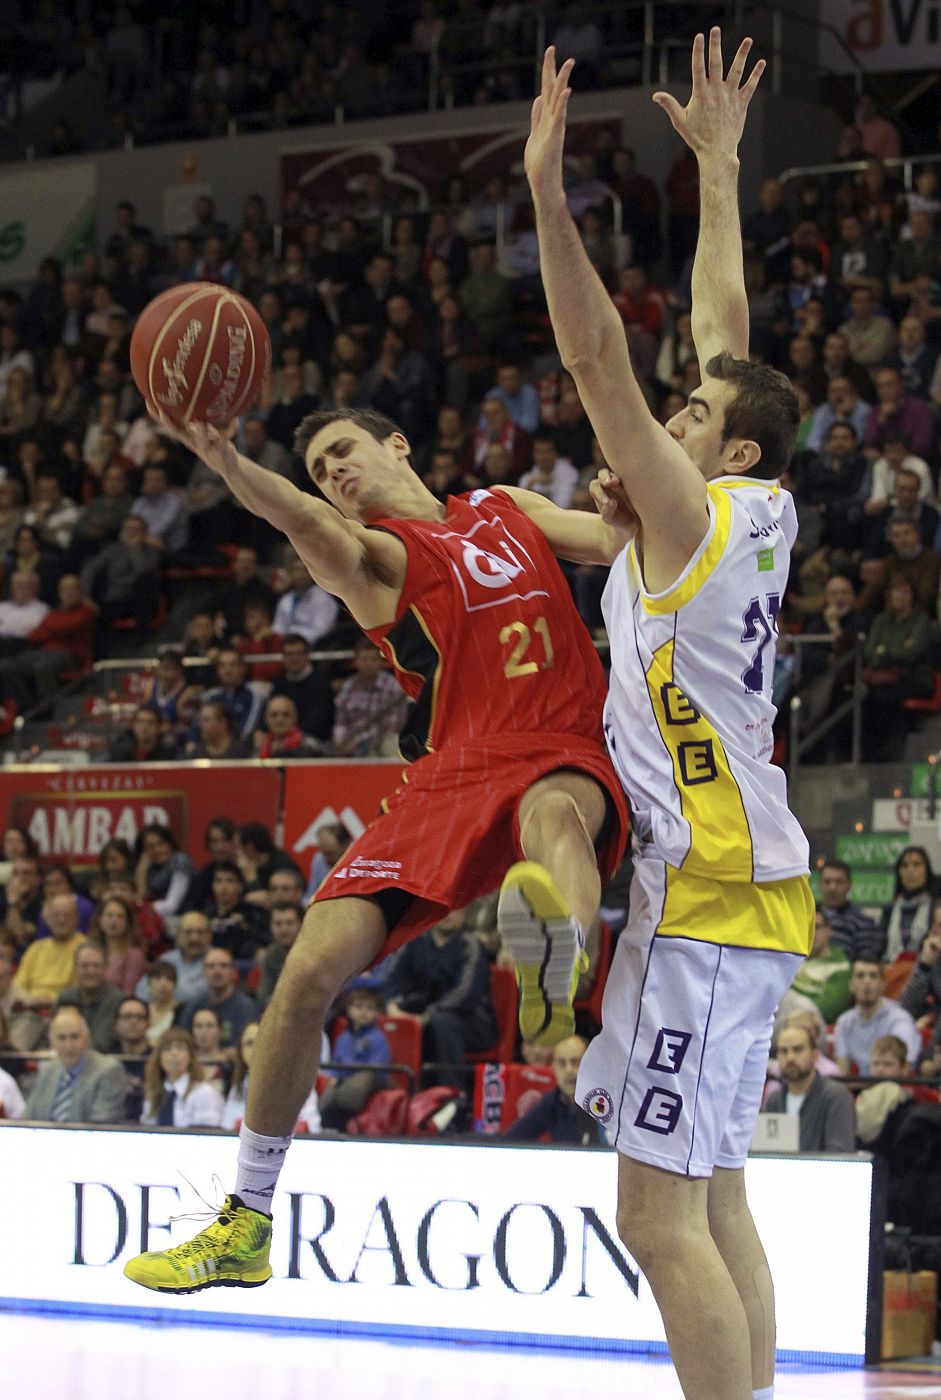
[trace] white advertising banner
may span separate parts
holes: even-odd
[[[868,71],[916,71],[937,69],[941,64],[941,36],[938,7],[927,0],[821,0],[821,24],[831,27],[842,38],[842,44],[824,27],[820,33],[820,63],[823,68],[835,72],[857,72],[859,66]]]
[[[0,283],[11,283],[35,279],[38,263],[46,256],[57,257],[67,264],[93,242],[97,166],[91,161],[49,166],[45,164],[22,172],[4,166],[0,204]]]
[[[57,1311],[346,1333],[637,1352],[666,1350],[659,1314],[645,1281],[617,1240],[614,1223],[616,1159],[612,1152],[500,1146],[298,1140],[290,1151],[274,1203],[273,1279],[262,1288],[236,1292],[212,1289],[187,1297],[149,1292],[123,1278],[123,1262],[142,1250],[188,1239],[201,1224],[171,1216],[205,1209],[187,1182],[211,1197],[211,1174],[234,1166],[234,1142],[215,1135],[9,1126],[0,1126],[0,1197],[23,1205],[0,1216],[0,1309]],[[868,1158],[831,1159],[756,1157],[747,1164],[749,1196],[776,1282],[779,1356],[859,1364],[865,1352],[872,1165]]]

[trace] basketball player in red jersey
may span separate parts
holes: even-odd
[[[371,827],[353,844],[316,893],[259,1030],[239,1151],[236,1188],[213,1224],[185,1245],[139,1256],[125,1265],[126,1276],[148,1288],[186,1293],[215,1284],[257,1285],[269,1279],[270,1202],[299,1109],[316,1075],[321,1032],[328,1009],[343,985],[367,965],[502,881],[499,927],[519,967],[523,1034],[552,1042],[570,1034],[582,932],[597,915],[602,879],[612,873],[622,854],[627,821],[622,789],[607,756],[602,734],[603,672],[554,555],[587,562],[611,562],[624,540],[595,515],[562,511],[535,494],[508,489],[481,490],[439,503],[411,468],[409,444],[389,419],[366,409],[313,414],[300,426],[296,446],[327,502],[319,501],[239,455],[227,437],[203,423],[171,431],[222,477],[241,503],[285,532],[317,583],[342,599],[367,635],[381,647],[414,704],[402,741],[403,756],[416,761]]]

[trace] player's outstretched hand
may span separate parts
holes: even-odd
[[[166,434],[186,447],[213,470],[222,475],[237,465],[237,453],[232,440],[239,428],[239,420],[234,420],[223,428],[218,428],[210,424],[198,422],[182,426],[172,421],[165,412],[152,402],[147,402],[147,410],[152,419],[158,423]]]
[[[568,82],[575,60],[567,59],[557,74],[555,48],[550,45],[545,53],[542,71],[541,90],[532,107],[531,129],[524,153],[524,167],[534,197],[550,193],[559,193],[563,190],[562,169],[567,105],[571,94]]]
[[[680,137],[699,156],[714,154],[734,154],[741,139],[747,108],[766,66],[762,58],[756,62],[746,82],[742,84],[744,69],[753,42],[750,37],[743,40],[724,79],[720,28],[712,27],[709,37],[709,64],[706,70],[704,35],[695,36],[692,53],[692,94],[685,109],[671,94],[656,92],[652,98],[667,114]]]

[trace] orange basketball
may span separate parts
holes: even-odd
[[[214,283],[186,283],[166,290],[147,305],[137,320],[130,343],[130,364],[135,383],[148,402],[163,410],[174,422],[184,425],[190,422],[226,423],[254,405],[271,370],[272,348],[267,329],[255,308],[241,295]]]

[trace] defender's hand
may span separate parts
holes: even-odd
[[[555,48],[551,45],[545,52],[542,72],[541,91],[533,103],[530,135],[527,141],[524,154],[524,167],[534,197],[551,193],[561,194],[563,190],[562,176],[566,113],[571,90],[567,85],[575,61],[568,58],[557,75],[556,70]]]
[[[742,134],[747,108],[766,66],[765,60],[758,59],[746,83],[741,84],[745,64],[753,42],[750,37],[743,40],[733,60],[727,77],[723,80],[721,30],[713,26],[709,40],[709,69],[707,74],[705,58],[705,39],[701,33],[695,37],[692,53],[692,94],[685,109],[667,92],[655,92],[653,99],[667,114],[679,136],[698,155],[735,155]]]

